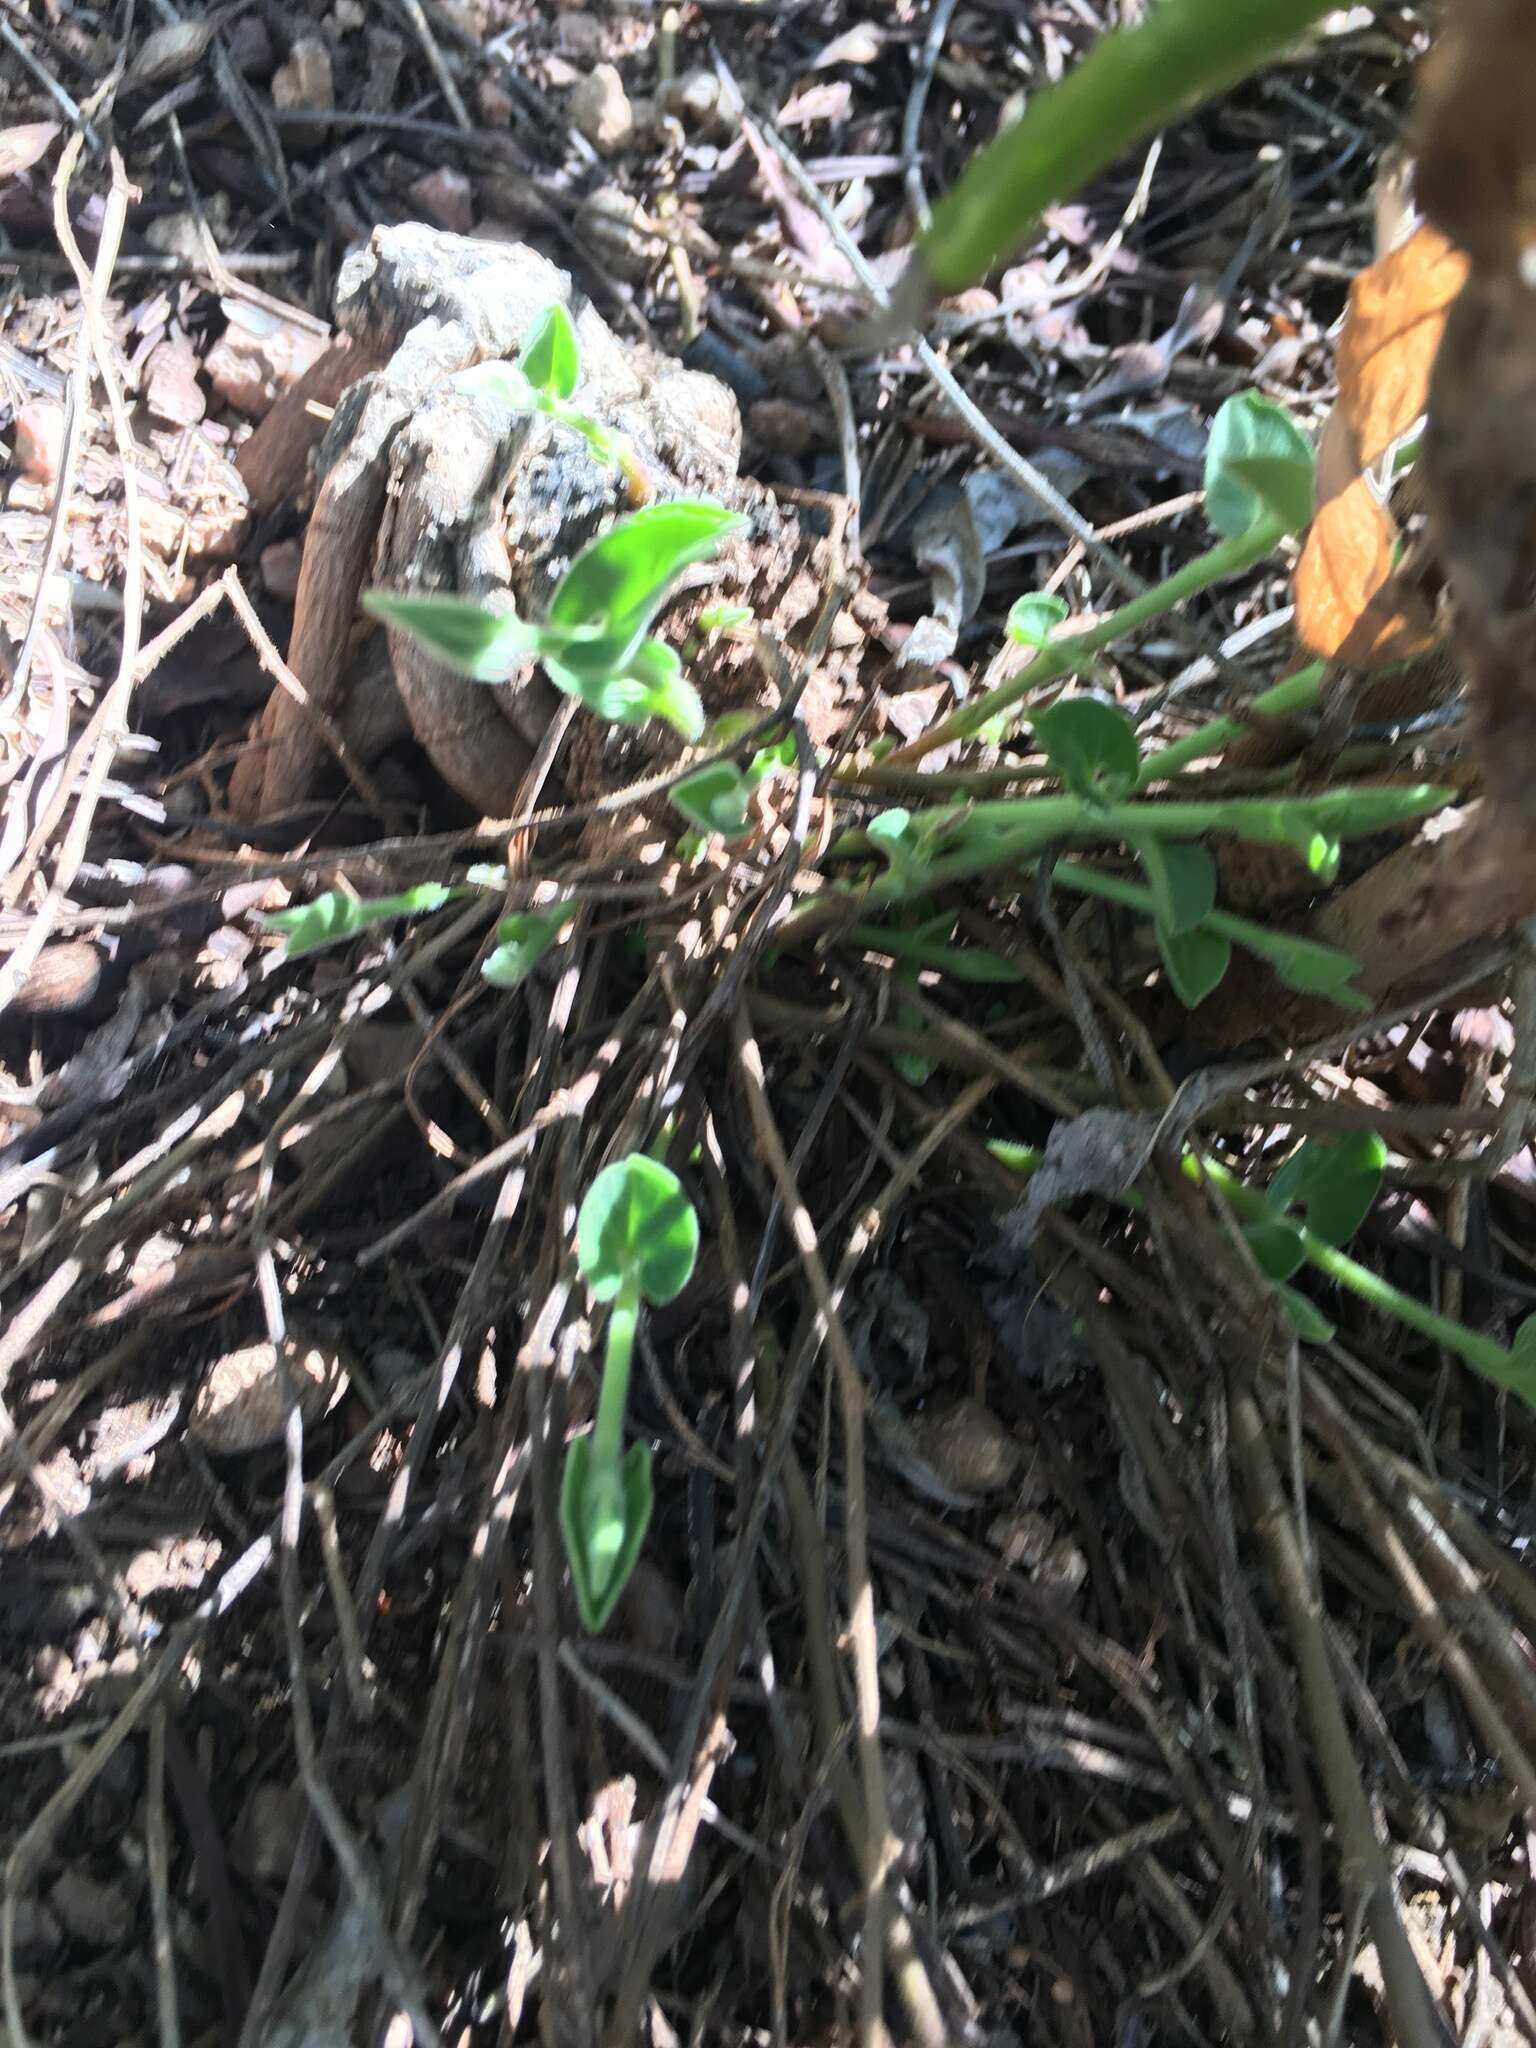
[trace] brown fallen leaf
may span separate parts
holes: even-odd
[[[1374,667],[1426,646],[1433,636],[1433,623],[1421,601],[1394,580],[1395,522],[1364,474],[1353,428],[1341,402],[1330,415],[1319,444],[1316,473],[1317,510],[1293,578],[1298,638],[1312,654],[1360,668]]]
[[[0,129],[0,184],[20,175],[41,160],[61,131],[61,124],[54,122],[37,122]]]
[[[1424,224],[1402,246],[1360,274],[1351,287],[1348,310],[1338,349],[1339,402],[1355,432],[1361,468],[1370,467],[1424,413],[1430,377],[1448,310],[1467,276],[1467,259],[1434,228]]]

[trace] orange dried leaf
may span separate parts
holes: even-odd
[[[1424,413],[1430,377],[1449,306],[1459,292],[1467,274],[1467,259],[1426,223],[1398,249],[1360,274],[1351,287],[1348,310],[1338,350],[1340,403],[1348,415],[1359,446],[1361,467],[1369,466]]]
[[[1298,638],[1312,654],[1363,668],[1401,657],[1424,640],[1430,625],[1418,600],[1396,588],[1392,577],[1396,528],[1388,510],[1379,503],[1361,470],[1353,430],[1341,403],[1330,415],[1319,445],[1316,479],[1318,507],[1293,579]]]

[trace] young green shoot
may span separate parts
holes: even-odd
[[[724,540],[747,527],[745,518],[709,501],[678,500],[654,505],[619,520],[578,555],[557,587],[540,625],[466,598],[369,592],[364,610],[419,641],[427,650],[474,681],[505,682],[531,659],[538,658],[552,682],[609,721],[632,726],[656,716],[693,742],[703,733],[704,711],[675,651],[647,632],[684,570],[711,557]]]
[[[381,899],[363,899],[341,890],[325,891],[306,904],[264,916],[265,928],[282,936],[286,942],[286,956],[290,961],[348,939],[371,926],[437,910],[470,890],[439,883],[424,883]]]
[[[571,1442],[561,1488],[560,1517],[581,1623],[593,1634],[603,1628],[635,1567],[652,1509],[651,1453],[643,1442],[622,1451],[624,1421],[635,1336],[642,1304],[665,1305],[679,1294],[692,1274],[700,1241],[697,1215],[675,1173],[646,1154],[632,1154],[603,1169],[589,1189],[578,1216],[576,1259],[595,1301],[611,1304],[596,1416],[592,1432]]]
[[[1282,409],[1252,393],[1239,393],[1225,402],[1214,419],[1204,462],[1208,519],[1221,538],[1213,548],[1084,632],[1066,638],[1051,634],[1049,614],[1037,610],[1020,614],[1021,629],[1011,637],[1040,649],[1032,663],[932,726],[889,758],[896,764],[911,765],[940,746],[979,735],[1047,685],[1089,666],[1120,639],[1151,625],[1182,602],[1262,561],[1288,535],[1299,533],[1310,523],[1315,462],[1310,446]]]
[[[580,380],[580,358],[575,326],[566,307],[556,301],[539,317],[523,344],[515,364],[496,360],[477,365],[460,381],[488,391],[513,409],[539,413],[582,437],[596,461],[606,467],[618,466],[633,475],[633,456],[620,436],[571,404]]]

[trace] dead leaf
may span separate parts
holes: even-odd
[[[168,83],[192,72],[202,62],[210,46],[218,22],[206,19],[199,21],[174,21],[152,31],[141,46],[123,81],[122,91],[142,90]]]
[[[1416,114],[1417,198],[1427,217],[1481,268],[1523,277],[1536,258],[1536,131],[1529,120],[1530,81],[1536,70],[1536,13],[1526,0],[1462,0],[1444,12],[1438,41],[1420,73]]]
[[[1353,284],[1338,353],[1340,405],[1347,413],[1357,439],[1362,469],[1371,465],[1425,412],[1429,381],[1449,308],[1466,280],[1468,260],[1435,229],[1425,224],[1399,249],[1361,273]]]
[[[1160,1123],[1154,1115],[1099,1107],[1057,1123],[1049,1135],[1044,1158],[1031,1179],[1022,1202],[1002,1220],[1004,1233],[1012,1244],[1026,1249],[1032,1242],[1046,1208],[1083,1195],[1117,1196],[1135,1181],[1150,1159]]]
[[[806,69],[814,71],[842,64],[866,65],[875,62],[887,40],[887,33],[874,23],[857,23],[823,47],[811,60]]]
[[[0,129],[0,183],[19,176],[41,160],[61,131],[61,124],[54,122],[38,122]]]
[[[1341,402],[1330,415],[1319,444],[1316,477],[1317,510],[1294,576],[1297,636],[1312,654],[1365,669],[1401,657],[1433,635],[1429,616],[1417,597],[1394,586],[1393,569],[1397,526],[1362,471],[1355,434]]]

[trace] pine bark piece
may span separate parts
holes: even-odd
[[[381,723],[360,682],[348,684],[347,651],[361,587],[475,597],[537,619],[575,554],[636,502],[635,470],[646,499],[705,496],[746,514],[750,528],[689,577],[658,623],[663,636],[680,646],[706,602],[741,601],[788,640],[818,612],[838,554],[833,540],[812,534],[764,488],[738,476],[742,431],[735,399],[721,383],[658,353],[621,343],[560,272],[533,251],[416,228],[377,231],[367,253],[343,271],[338,316],[351,345],[384,361],[343,395],[317,455],[318,491],[300,575],[289,663],[316,703],[362,753]],[[387,634],[398,697],[416,738],[449,784],[484,816],[505,816],[557,700],[533,666],[502,687],[468,683],[402,634]],[[513,357],[526,330],[555,302],[573,306],[583,372],[576,403],[627,442],[631,474],[598,462],[579,433],[513,406],[475,371],[487,359]],[[304,799],[321,753],[312,722],[286,693],[272,698],[230,789],[240,814],[268,819]],[[577,719],[561,759],[566,788],[579,800],[623,785],[676,756],[676,743],[658,728],[608,728],[586,715]],[[710,713],[765,701],[763,679],[747,646],[715,635],[689,661]],[[815,739],[829,731],[843,677],[865,642],[862,629],[848,625],[800,704]],[[270,441],[291,462],[293,423],[274,415]],[[269,464],[269,450],[258,450],[246,470]]]
[[[534,321],[552,302],[569,303],[569,279],[535,252],[519,245],[487,245],[409,224],[376,231],[368,247],[344,264],[338,284],[337,322],[362,350],[388,363],[347,390],[320,448],[321,483],[306,542],[289,661],[317,708],[334,717],[342,710],[347,642],[384,508],[390,453],[395,436],[442,379],[490,357],[513,354]],[[231,805],[240,815],[259,818],[290,808],[305,796],[323,750],[313,722],[285,691],[270,699],[255,745],[237,766],[230,788]]]

